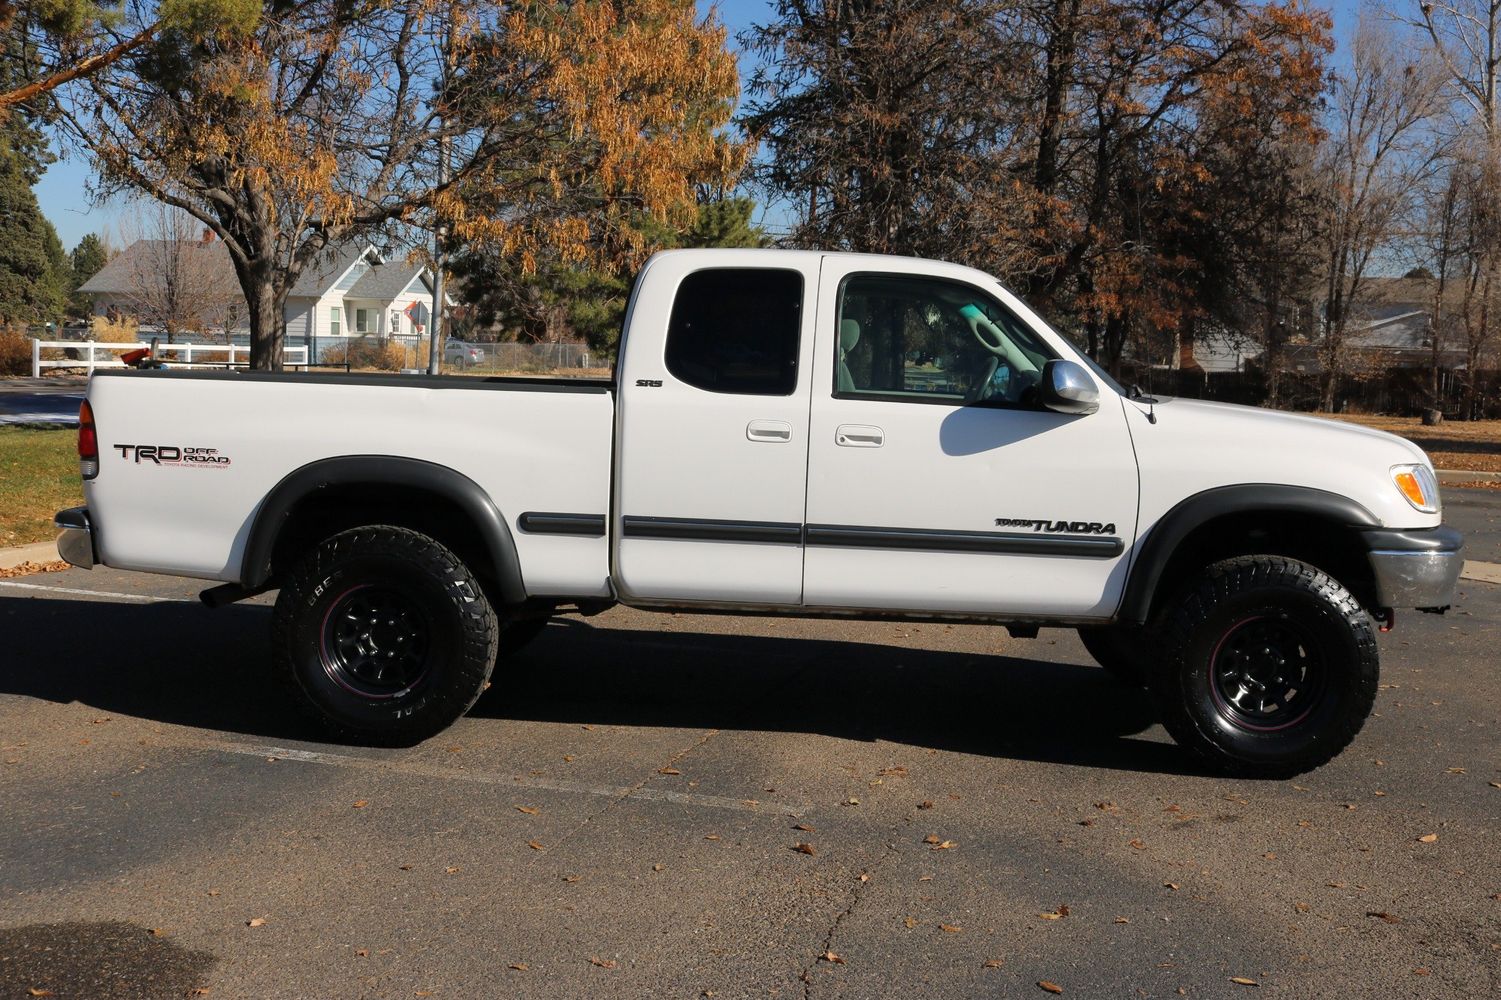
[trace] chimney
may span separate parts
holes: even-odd
[[[212,229],[205,227],[202,232],[201,240],[201,244],[206,245],[212,243],[215,239],[215,234]]]

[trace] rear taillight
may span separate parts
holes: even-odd
[[[99,455],[97,435],[92,408],[86,399],[80,407],[79,421],[78,450],[80,461],[80,472],[83,480],[90,480],[96,477],[99,471]]]

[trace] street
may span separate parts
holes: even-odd
[[[95,569],[0,581],[0,997],[978,997],[1045,996],[1048,982],[1070,997],[1484,997],[1501,990],[1500,586],[1463,581],[1458,606],[1443,617],[1405,612],[1382,642],[1383,682],[1374,717],[1342,757],[1291,782],[1238,781],[1196,772],[1157,725],[1151,700],[1095,667],[1072,632],[1048,630],[1029,642],[983,626],[779,620],[612,611],[592,619],[563,618],[497,672],[474,712],[446,733],[414,749],[381,750],[324,743],[293,716],[268,680],[270,595],[214,612],[195,603],[200,582]],[[1466,558],[1501,563],[1501,491],[1448,491],[1446,517],[1469,535]]]

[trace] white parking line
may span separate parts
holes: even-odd
[[[304,763],[311,763],[424,777],[451,779],[493,785],[590,795],[615,799],[626,798],[668,802],[690,806],[801,817],[808,811],[808,805],[774,801],[748,800],[646,787],[611,786],[500,773],[467,770],[461,771],[425,763],[371,758],[274,746],[215,741],[171,741],[157,742],[157,746],[207,750]]]
[[[174,602],[192,603],[189,599],[161,597],[111,592],[105,592],[74,588],[58,587],[9,581],[0,581],[0,587],[73,595],[87,596],[132,601],[143,603]]]

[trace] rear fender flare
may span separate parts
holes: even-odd
[[[523,603],[526,594],[515,544],[506,521],[488,494],[474,481],[448,467],[416,459],[395,456],[367,455],[325,459],[305,465],[288,474],[272,489],[253,515],[242,559],[240,581],[247,588],[265,587],[271,579],[273,554],[277,540],[299,502],[334,486],[400,486],[429,492],[456,504],[472,521],[488,550],[501,601],[508,605]]]

